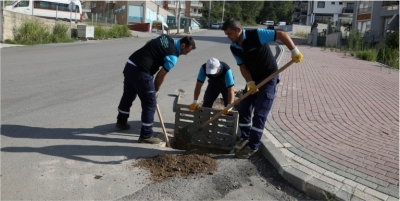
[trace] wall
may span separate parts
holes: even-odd
[[[301,25],[299,25],[293,24],[292,32],[293,34],[300,33],[308,33],[306,34],[310,33],[311,29],[311,26]],[[325,29],[327,29],[327,24],[319,24],[318,22],[318,28],[317,26],[318,32],[322,32]],[[340,29],[343,34],[345,33],[345,28],[342,26]]]
[[[139,5],[132,4],[137,2],[129,2],[128,5],[128,18],[127,20],[128,24],[133,23],[141,23],[143,22],[143,18],[144,12],[143,6]]]
[[[143,24],[128,25],[129,29],[132,30],[136,31],[149,32],[150,30],[150,23],[141,23]]]
[[[342,11],[343,5],[339,5],[339,3],[338,1],[322,1],[320,2],[325,2],[325,8],[318,8],[318,1],[314,1],[314,6],[313,13],[320,14],[338,14],[340,13],[341,15]],[[330,4],[333,2],[334,4],[335,5]]]
[[[51,30],[52,30],[56,23],[62,23],[68,25],[68,27],[71,26],[69,22],[62,21],[58,21],[36,17],[29,15],[22,14],[3,10],[3,16],[4,20],[3,27],[3,41],[7,39],[11,39],[12,40],[14,39],[13,30],[14,28],[18,28],[20,26],[25,22],[34,19],[32,20],[37,20],[38,23],[46,26]],[[77,28],[77,24],[73,23],[72,24],[72,28]]]
[[[3,42],[3,3],[5,2],[1,1],[0,2],[0,42]]]
[[[310,33],[311,31],[311,26],[301,25],[299,25],[293,24],[292,28],[292,32],[293,34],[300,33]],[[322,29],[327,29],[327,24],[318,24],[318,28],[317,26],[318,32],[322,32],[324,30]]]
[[[128,2],[126,1],[117,1],[115,4],[114,9],[114,13],[118,24],[127,24],[128,16]]]
[[[325,46],[330,47],[340,47],[341,43],[341,40],[342,36],[341,32],[337,32],[337,33],[330,34],[326,36],[326,41]]]

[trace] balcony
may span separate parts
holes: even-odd
[[[382,7],[383,10],[388,11],[399,10],[399,5],[389,5],[391,6],[386,6]]]
[[[190,17],[202,17],[202,13],[190,13]]]
[[[191,7],[202,8],[203,7],[203,3],[197,2],[191,2]]]
[[[358,14],[364,14],[371,13],[372,9],[372,7],[369,7],[365,8],[359,8],[358,10]]]
[[[295,8],[294,11],[294,13],[296,13],[300,12],[300,8]]]
[[[342,10],[342,14],[353,14],[354,8],[348,7],[344,7]]]
[[[173,10],[174,10],[178,7],[177,6],[174,2],[174,4],[171,4],[169,1],[168,5],[168,9]],[[185,4],[183,3],[181,3],[180,7],[181,5],[181,9],[185,9]]]
[[[306,16],[307,14],[307,10],[303,10],[300,12],[300,16]]]

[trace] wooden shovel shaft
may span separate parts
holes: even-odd
[[[224,108],[225,109],[221,111],[214,116],[210,119],[201,125],[199,129],[202,129],[209,125],[208,124],[212,122],[218,118],[223,114],[229,109],[240,102],[252,93],[271,80],[280,73],[294,63],[293,59],[286,64],[275,72],[269,76],[260,83],[253,88],[251,90],[247,92],[238,99]]]
[[[167,135],[163,120],[161,114],[158,104],[156,104],[156,107],[157,111],[160,121],[162,128],[165,138],[167,147],[171,147],[169,142],[168,135]]]

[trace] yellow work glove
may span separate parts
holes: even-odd
[[[228,110],[224,112],[224,115],[228,115],[231,111],[235,111],[235,107],[234,106],[228,109]]]
[[[299,63],[303,58],[303,54],[299,51],[297,47],[295,47],[292,51],[291,49],[292,59],[292,60],[296,62],[297,63]]]
[[[251,81],[246,83],[247,87],[247,91],[249,91],[256,86],[254,81]],[[259,91],[258,89],[256,90],[251,94],[253,95]]]
[[[228,115],[232,109],[233,108],[230,108],[224,112],[224,115]]]
[[[199,105],[197,100],[194,100],[193,102],[189,107],[190,110],[193,111],[194,111],[200,107],[200,105]]]

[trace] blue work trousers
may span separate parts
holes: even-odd
[[[224,103],[224,107],[228,105],[228,89],[219,87],[214,84],[210,82],[209,82],[205,92],[203,100],[204,100],[203,103],[202,107],[205,107],[212,108],[213,104],[219,95],[220,94],[222,94],[223,99]]]
[[[261,138],[263,134],[263,131],[267,117],[272,107],[275,94],[276,86],[279,81],[279,75],[258,89],[260,91],[253,95],[250,95],[243,100],[239,104],[239,127],[241,131],[241,138],[245,140],[249,140],[248,146],[253,150],[258,149],[261,143]],[[262,80],[255,81],[256,85],[262,81]],[[247,92],[247,87],[245,87],[244,92]],[[253,117],[251,116],[253,112]]]
[[[142,124],[140,134],[140,138],[151,138],[153,131],[152,127],[153,127],[154,116],[157,102],[155,88],[153,78],[149,73],[145,72],[138,67],[131,64],[127,63],[124,72],[124,88],[123,95],[120,102],[118,109],[119,113],[117,117],[117,122],[121,124],[126,124],[130,114],[130,108],[133,102],[138,95],[141,102],[142,111],[141,116],[141,122]]]

